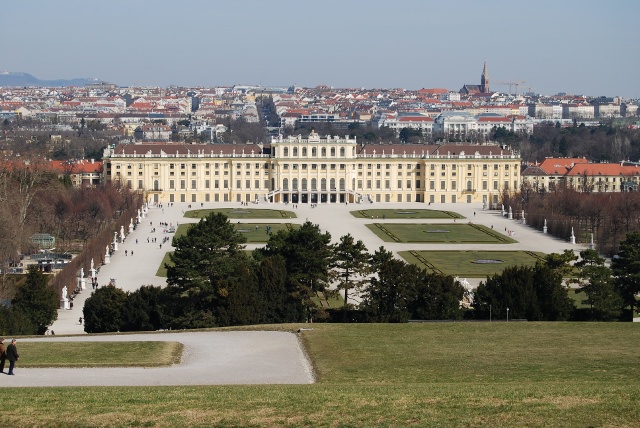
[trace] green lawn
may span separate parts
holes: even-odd
[[[295,212],[283,210],[263,209],[245,208],[240,207],[236,208],[207,209],[193,210],[185,212],[185,217],[192,218],[203,218],[207,216],[212,212],[221,213],[229,218],[236,219],[270,219],[297,218]]]
[[[296,224],[286,223],[238,223],[234,224],[237,231],[238,231],[247,239],[247,243],[266,243],[269,239],[271,234],[276,233],[281,230],[290,230],[299,228],[300,226]],[[271,228],[267,234],[267,227]]]
[[[536,262],[545,257],[544,253],[521,251],[403,251],[398,254],[409,263],[415,264],[423,268],[427,268],[432,271],[454,276],[469,277],[485,277],[500,273],[508,266],[521,265],[534,266]],[[490,261],[503,261],[500,263],[487,263]]]
[[[166,341],[166,337],[159,336],[159,341],[127,342],[125,347],[122,342],[19,342],[19,350],[21,357],[18,363],[20,367],[151,367],[168,366],[175,363],[179,363],[183,347],[181,343]]]
[[[455,212],[438,210],[422,209],[369,209],[367,210],[350,211],[352,215],[357,218],[378,219],[430,219],[461,219],[465,217]]]
[[[420,224],[410,223],[374,223],[365,225],[385,242],[403,242],[408,243],[412,242],[427,243],[466,243],[493,244],[512,243],[517,242],[509,237],[482,225],[467,223]]]
[[[171,264],[170,255],[174,252],[166,252],[160,265],[156,273],[156,276],[163,277],[167,278],[167,270],[165,266],[165,264]]]
[[[632,323],[555,323],[495,322],[487,323],[352,324],[309,324],[255,327],[250,328],[295,330],[300,327],[313,328],[299,333],[317,374],[317,383],[312,385],[211,386],[7,388],[3,396],[3,416],[15,426],[206,426],[405,427],[560,427],[637,427],[640,416],[640,356],[637,349],[640,330]]]
[[[243,223],[239,222],[232,222],[236,229],[246,238],[248,243],[266,243],[270,236],[265,228],[270,227],[270,233],[276,233],[280,230],[290,230],[301,227],[299,225],[290,223],[270,223],[266,222],[256,223]],[[192,223],[184,223],[179,225],[176,231],[175,236],[179,237],[185,234]]]

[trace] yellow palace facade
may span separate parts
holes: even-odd
[[[503,190],[518,190],[521,182],[519,154],[497,145],[448,144],[440,145],[413,144],[409,145],[387,144],[364,145],[351,138],[330,136],[323,137],[313,133],[308,137],[275,138],[267,145],[147,143],[137,144],[123,144],[106,149],[103,157],[105,179],[145,193],[150,203],[182,202],[187,203],[221,202],[286,203],[366,203],[381,202],[458,203],[498,203]]]

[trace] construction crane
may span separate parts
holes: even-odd
[[[499,85],[509,86],[509,95],[512,95],[512,87],[515,86],[515,94],[517,97],[518,91],[519,84],[520,85],[526,83],[525,81],[506,81],[502,82],[494,82]]]

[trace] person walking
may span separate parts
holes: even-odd
[[[4,338],[0,338],[0,373],[4,373],[4,369],[5,363],[7,357],[6,350],[4,343]]]
[[[6,353],[7,354],[7,358],[10,362],[8,375],[14,375],[13,371],[15,366],[15,364],[18,360],[19,357],[16,344],[17,340],[12,338],[11,343],[7,348]]]

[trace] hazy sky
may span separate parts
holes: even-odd
[[[640,0],[595,1],[591,0],[386,0],[179,0],[7,0],[0,3],[0,70],[28,72],[41,79],[96,78],[123,86],[214,85],[254,84],[273,86],[317,86],[414,89],[440,87],[458,91],[464,83],[479,84],[483,61],[487,60],[492,90],[508,91],[508,86],[498,86],[499,81],[527,81],[519,88],[545,94],[566,93],[640,98]]]

